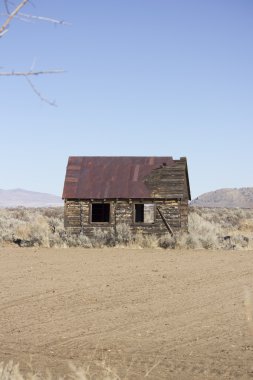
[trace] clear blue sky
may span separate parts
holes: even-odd
[[[0,161],[0,189],[21,188],[61,195],[68,156],[73,155],[171,155],[175,158],[187,155],[192,194],[193,198],[205,192],[226,187],[253,187],[252,163],[253,158],[253,0],[83,0],[79,1],[45,0],[33,0],[33,5],[28,5],[23,11],[29,13],[56,18],[70,22],[72,26],[60,26],[39,22],[28,23],[16,20],[12,23],[8,33],[0,40],[0,70],[29,70],[35,60],[37,69],[49,69],[62,68],[66,70],[65,74],[35,78],[34,83],[39,91],[50,99],[56,99],[58,107],[52,107],[40,101],[23,78],[0,78],[0,120],[1,138]],[[2,0],[0,12],[4,12]]]

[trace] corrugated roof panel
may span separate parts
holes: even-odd
[[[154,170],[164,166],[173,168],[180,161],[175,161],[170,157],[70,157],[68,163],[63,194],[63,198],[74,199],[87,199],[124,198],[152,198],[152,191],[145,182],[145,178]]]

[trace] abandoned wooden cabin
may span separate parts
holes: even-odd
[[[185,157],[175,160],[171,157],[70,157],[67,165],[63,196],[65,202],[64,223],[67,231],[79,234],[81,232],[89,237],[93,236],[95,229],[107,230],[112,227],[117,234],[117,224],[127,224],[133,234],[140,232],[144,234],[153,234],[159,237],[168,232],[172,235],[180,230],[187,230],[188,222],[188,202],[190,198],[190,189],[188,176],[187,161]]]

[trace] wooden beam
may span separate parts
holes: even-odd
[[[165,225],[172,237],[174,236],[174,233],[169,224],[166,220],[159,207],[157,207],[158,212],[162,219]]]

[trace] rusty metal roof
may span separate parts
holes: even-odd
[[[73,157],[69,157],[66,173],[63,194],[63,199],[99,199],[128,198],[152,198],[151,190],[145,183],[145,178],[155,169],[162,167],[173,167],[180,163],[181,168],[183,162],[187,172],[186,158],[175,160],[171,157]]]

